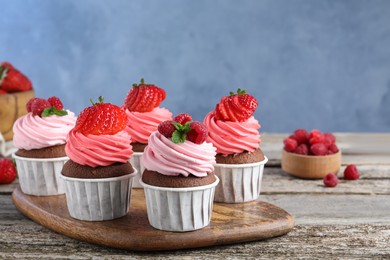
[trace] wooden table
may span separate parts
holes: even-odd
[[[112,249],[77,241],[53,232],[28,219],[16,210],[11,200],[12,191],[18,185],[17,181],[10,185],[0,185],[0,258],[41,259],[70,259],[111,258],[120,259],[149,257],[154,258],[166,257],[179,259],[188,258],[251,258],[264,259],[289,258],[322,259],[331,258],[352,259],[356,258],[367,259],[390,259],[390,134],[336,134],[339,146],[343,152],[343,170],[346,164],[353,163],[357,164],[362,177],[356,181],[341,181],[336,188],[325,188],[320,180],[304,180],[291,177],[281,170],[280,162],[283,134],[262,134],[263,142],[261,147],[270,160],[265,169],[260,200],[272,203],[285,209],[295,217],[295,227],[291,232],[283,236],[266,240],[240,244],[187,250],[146,253]]]

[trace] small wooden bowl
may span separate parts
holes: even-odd
[[[341,166],[341,151],[335,154],[323,156],[315,156],[303,155],[287,152],[283,149],[282,158],[282,169],[289,174],[293,176],[306,179],[321,179],[329,173],[333,173],[337,175]]]
[[[12,130],[14,122],[20,117],[27,114],[26,104],[29,100],[35,96],[33,89],[29,91],[19,92],[0,95],[0,131],[4,137],[5,141],[9,141],[13,139],[13,132]]]

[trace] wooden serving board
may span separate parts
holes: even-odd
[[[212,219],[210,225],[202,229],[185,233],[160,231],[149,226],[143,189],[133,189],[132,193],[130,211],[126,216],[112,221],[94,222],[82,221],[71,218],[67,209],[65,195],[41,197],[25,195],[18,186],[14,191],[12,196],[13,202],[18,210],[23,214],[34,221],[54,231],[72,238],[94,244],[115,248],[140,251],[171,250],[230,244],[264,239],[283,235],[292,230],[294,223],[293,217],[286,211],[274,205],[259,200],[240,204],[234,204],[214,203]]]

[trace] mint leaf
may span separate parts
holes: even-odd
[[[173,132],[172,137],[171,139],[173,143],[177,144],[182,143],[186,140],[186,134],[181,132],[177,130]]]
[[[48,117],[53,115],[64,116],[68,114],[68,112],[64,110],[58,110],[53,106],[50,108],[45,108],[42,113],[41,116],[42,117]]]

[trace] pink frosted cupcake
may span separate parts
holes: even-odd
[[[215,161],[215,147],[210,143],[205,142],[207,135],[207,129],[201,122],[184,122],[164,121],[158,128],[149,138],[148,144],[142,157],[143,162],[146,169],[143,174],[141,184],[143,185],[147,204],[148,219],[151,225],[156,228],[161,230],[182,232],[195,230],[207,226],[210,222],[212,210],[214,191],[219,180],[213,173]],[[187,119],[192,120],[188,115]]]
[[[260,125],[252,115],[257,107],[258,103],[254,97],[239,89],[237,94],[231,93],[231,95],[223,97],[215,109],[206,115],[204,122],[209,131],[207,141],[212,143],[217,149],[215,173],[220,179],[220,184],[217,186],[215,194],[215,201],[219,202],[234,203],[250,201],[257,199],[260,193],[261,184],[264,165],[267,161],[259,146],[261,142],[259,131]]]
[[[40,98],[33,98],[26,104],[28,113],[15,121],[13,128],[14,136],[13,140],[14,146],[19,149],[13,155],[17,164],[19,180],[22,191],[27,194],[34,195],[55,195],[64,193],[64,189],[60,174],[63,165],[69,159],[66,155],[64,149],[68,132],[74,127],[76,120],[74,113],[67,110],[63,110],[63,103],[56,97],[52,97],[47,100]]]
[[[75,127],[69,132],[68,139],[65,149],[66,153],[70,159],[64,166],[62,170],[62,177],[65,183],[67,204],[70,215],[74,218],[82,220],[93,221],[98,221],[109,220],[121,217],[128,213],[131,193],[131,188],[133,176],[137,173],[128,162],[133,152],[131,145],[131,138],[127,124],[127,118],[123,109],[115,105],[108,103],[104,103],[100,96],[99,102],[83,110],[78,117]]]
[[[172,114],[168,109],[159,107],[160,103],[165,99],[166,95],[164,90],[152,84],[146,84],[142,78],[140,84],[133,84],[133,88],[128,93],[123,106],[125,109],[128,119],[128,123],[129,131],[132,137],[132,144],[134,153],[130,162],[141,174],[135,177],[133,186],[138,188],[142,187],[139,183],[139,179],[144,170],[141,158],[145,148],[148,143],[148,139],[151,134],[156,131],[159,124],[164,121],[172,119]]]

